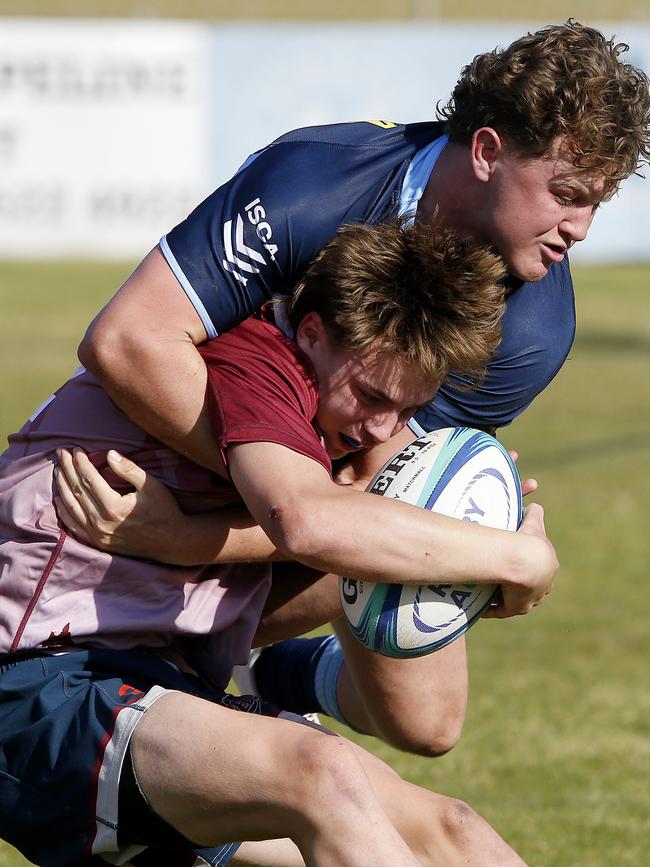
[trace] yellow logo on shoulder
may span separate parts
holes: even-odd
[[[381,120],[369,120],[367,122],[380,127],[384,129],[388,129],[393,128],[399,125],[397,122]]]

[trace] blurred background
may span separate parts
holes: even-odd
[[[76,346],[91,318],[156,241],[257,149],[287,130],[308,124],[378,118],[407,122],[432,118],[437,100],[446,100],[462,67],[476,54],[507,43],[525,32],[572,16],[630,44],[628,60],[650,72],[650,5],[647,0],[579,0],[569,7],[555,0],[502,0],[497,9],[468,0],[366,0],[362,2],[281,0],[149,0],[82,3],[62,0],[0,0],[0,438],[2,442],[76,368]],[[415,782],[466,799],[492,822],[530,864],[548,867],[621,867],[646,863],[649,839],[650,697],[647,668],[649,638],[647,496],[650,468],[650,181],[635,177],[625,183],[619,196],[600,210],[588,240],[573,255],[579,327],[571,357],[550,389],[501,437],[520,452],[521,475],[538,477],[550,535],[558,548],[562,569],[552,598],[529,618],[479,624],[470,636],[472,691],[465,736],[449,756],[435,760],[407,756],[364,738],[358,739]],[[19,867],[25,860],[0,841],[0,867]]]
[[[225,19],[225,4],[170,1],[154,13],[150,3],[93,4],[94,18],[75,19],[73,4],[44,0],[32,6],[47,18],[28,17],[29,2],[20,4],[21,17],[4,17],[0,35],[0,256],[25,258],[80,257],[137,258],[209,192],[228,178],[248,155],[290,128],[334,121],[381,118],[406,122],[432,118],[437,100],[446,100],[463,65],[478,53],[507,43],[540,23],[532,1],[526,16],[521,5],[518,20],[449,19],[450,11],[469,16],[469,3],[388,2],[351,4],[346,14],[343,3],[315,3],[304,18],[300,3],[256,3],[247,8],[245,20],[234,17],[234,3]],[[590,244],[576,250],[575,260],[638,261],[647,255],[650,185],[635,177],[627,183],[624,198],[613,201],[595,224]],[[628,60],[641,68],[650,68],[650,22],[646,15],[601,25],[631,46]],[[623,8],[632,15],[637,0],[623,0]],[[202,21],[194,17],[211,13],[214,18]],[[612,1],[611,13],[624,11]],[[195,20],[168,19],[174,14]]]

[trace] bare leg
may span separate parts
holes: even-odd
[[[424,657],[405,660],[391,659],[369,651],[352,635],[341,617],[333,625],[343,649],[345,661],[338,679],[337,698],[344,716],[356,728],[379,737],[400,749],[426,756],[442,755],[453,747],[461,737],[467,706],[468,680],[465,642],[463,638],[437,652]]]
[[[427,756],[443,755],[457,743],[461,735],[467,707],[468,683],[466,650],[464,638],[429,656],[407,660],[393,660],[368,651],[350,633],[343,618],[339,617],[333,624],[343,648],[345,661],[338,682],[337,697],[344,716],[358,729],[374,735],[403,750]],[[352,463],[339,474],[338,482],[364,488],[385,462],[414,439],[416,435],[406,428],[387,442],[354,457]]]
[[[483,818],[464,802],[435,793],[404,781],[387,766],[374,756],[363,751],[362,762],[375,792],[391,821],[424,867],[516,867],[525,867],[525,863]]]
[[[463,638],[437,652],[421,658],[405,660],[388,659],[366,649],[351,634],[341,614],[338,576],[328,575],[321,578],[298,564],[279,564],[274,571],[274,588],[258,630],[257,643],[265,644],[291,637],[332,619],[343,650],[344,660],[337,686],[337,696],[344,718],[360,731],[377,736],[400,749],[426,756],[438,756],[450,750],[461,736],[467,705],[468,681],[465,642]],[[279,700],[271,695],[270,700]]]
[[[395,867],[457,867],[522,867],[523,862],[485,821],[465,804],[404,782],[385,763],[341,738],[312,727],[231,711],[181,693],[162,697],[145,715],[133,737],[133,757],[139,780],[155,811],[190,839],[206,847],[235,839],[251,840],[291,838],[300,851],[305,865],[323,867]],[[294,851],[285,848],[286,860],[273,867],[298,867]]]
[[[396,864],[413,867],[419,864],[386,816],[374,794],[354,748],[342,738],[292,722],[233,711],[179,692],[163,697],[149,709],[135,731],[132,744],[134,765],[143,790],[154,810],[189,839],[205,847],[234,840],[256,840],[289,837],[298,846],[306,865],[317,867],[392,867]]]
[[[291,840],[287,839],[249,842],[244,842],[230,862],[235,867],[273,867],[304,867],[305,863],[299,850]]]

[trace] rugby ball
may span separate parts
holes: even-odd
[[[522,518],[522,493],[518,472],[508,452],[495,438],[484,432],[468,428],[447,428],[434,431],[418,438],[389,460],[366,488],[371,493],[399,500],[461,520],[501,529],[516,530]],[[352,632],[360,642],[373,651],[394,658],[408,658],[429,654],[452,642],[473,625],[490,604],[499,585],[471,584],[438,584],[418,585],[380,584],[351,579],[340,578],[340,592],[343,611]]]

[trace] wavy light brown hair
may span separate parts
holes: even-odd
[[[565,24],[547,27],[518,39],[505,49],[479,55],[464,69],[447,105],[438,109],[438,116],[446,120],[446,129],[452,141],[469,144],[475,131],[484,126],[493,128],[509,142],[522,157],[544,156],[556,139],[565,137],[576,168],[603,173],[611,189],[650,160],[650,98],[647,77],[644,72],[620,60],[629,46],[606,39],[600,31],[569,19]]]
[[[308,312],[318,312],[331,335],[343,348],[392,353],[418,365],[425,380],[438,385],[450,372],[465,374],[479,382],[500,340],[500,322],[505,306],[505,295],[501,280],[505,272],[502,260],[485,247],[459,238],[449,230],[421,223],[406,230],[396,222],[376,225],[358,224],[341,227],[334,239],[319,253],[289,297],[286,311],[295,329]]]

